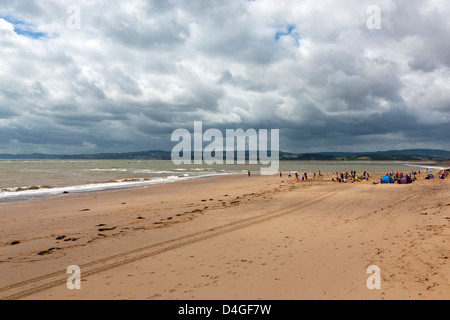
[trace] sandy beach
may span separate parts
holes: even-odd
[[[226,299],[274,299],[450,299],[450,269],[448,259],[450,255],[450,180],[424,180],[425,175],[418,176],[418,181],[408,185],[373,185],[383,175],[379,172],[368,181],[353,183],[332,183],[330,173],[304,182],[279,176],[237,175],[207,178],[124,190],[60,196],[56,198],[0,205],[0,299]],[[66,285],[68,266],[79,265],[81,272],[81,290],[69,290]],[[381,269],[381,289],[368,290],[368,267],[374,265]]]

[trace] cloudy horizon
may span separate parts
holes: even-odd
[[[205,129],[280,129],[280,150],[298,153],[335,151],[360,152],[400,149],[450,149],[449,135],[450,113],[450,2],[443,0],[296,1],[254,0],[191,0],[148,1],[142,0],[24,1],[4,0],[0,5],[0,153],[23,154],[28,153],[74,154],[172,149],[171,133],[180,127],[193,131],[194,121],[202,121]],[[368,8],[380,8],[380,20],[377,28],[369,28],[377,15]]]

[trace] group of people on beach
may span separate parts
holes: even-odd
[[[421,171],[419,169],[418,171],[414,170],[407,174],[396,172],[395,174],[394,172],[386,173],[386,176],[391,178],[393,180],[388,182],[387,182],[382,179],[384,178],[381,178],[379,183],[374,183],[376,184],[391,183],[395,183],[400,184],[404,183],[405,178],[407,178],[407,183],[411,183],[418,180],[417,175],[421,175]],[[449,176],[448,175],[448,170],[441,170],[443,171],[439,171],[439,179],[444,179]],[[421,178],[427,180],[434,179],[434,176],[431,172],[430,174],[427,168],[425,177]]]
[[[439,179],[444,179],[448,177],[449,173],[449,171],[447,170],[443,170],[439,172]]]
[[[360,182],[364,180],[369,181],[370,174],[366,171],[364,171],[362,175],[358,175],[356,171],[352,170],[349,174],[348,172],[342,173],[336,172],[336,178],[332,178],[333,183],[334,182],[342,183],[353,182]]]
[[[337,183],[341,183],[369,181],[370,176],[369,172],[365,171],[359,174],[356,171],[352,170],[349,172],[336,172],[336,177],[332,177],[332,181]],[[421,174],[420,170],[414,170],[406,174],[402,172],[390,172],[386,173],[386,176],[391,177],[394,183],[400,183],[407,175],[410,179],[412,183],[417,180],[417,175]],[[300,176],[298,171],[292,172],[287,172],[288,178],[294,178],[298,181],[300,181]],[[449,174],[449,170],[440,170],[439,173],[439,179],[443,179],[447,178]],[[308,173],[306,172],[301,175],[301,181],[308,181]],[[427,170],[427,175],[424,179],[430,179],[434,177],[432,174],[428,174],[428,168]],[[322,176],[320,169],[318,173],[319,174],[313,173],[313,178]],[[382,184],[384,180],[380,179],[379,183],[375,182],[373,184]],[[283,172],[278,173],[281,179],[283,176]]]
[[[400,172],[393,173],[393,172],[385,174],[388,176],[392,177],[394,182],[400,184],[401,180],[406,176],[410,176],[409,177],[411,180],[413,182],[417,180],[416,175],[419,174],[420,176],[420,171],[413,171],[408,174],[404,174],[403,172],[399,173]]]
[[[302,181],[307,181],[308,179],[308,174],[306,171],[302,176]],[[297,170],[296,172],[294,172],[295,178],[298,182],[300,179],[299,173]],[[313,175],[313,178],[315,178],[322,175],[321,171],[319,170],[318,176],[314,171]],[[290,170],[288,173],[288,178],[292,178],[293,176],[293,175]],[[280,172],[280,178],[284,177],[283,176],[283,172]]]

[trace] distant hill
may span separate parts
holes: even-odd
[[[353,153],[347,152],[333,152],[311,153],[298,154],[292,153],[280,152],[280,160],[291,160],[304,161],[308,160],[325,161],[418,161],[441,161],[450,160],[450,151],[426,149],[412,149],[408,150],[396,150],[372,152]],[[9,154],[0,154],[0,159],[7,160],[15,159],[18,160],[52,160],[50,159],[61,160],[171,160],[171,151],[152,150],[150,151],[124,153],[109,153],[91,154],[69,155],[60,155],[42,154],[38,153],[13,155]]]
[[[425,157],[450,159],[450,151],[443,150],[423,149],[411,149],[409,150],[395,150],[387,151],[388,153],[396,155],[412,155]]]
[[[80,155],[63,155],[58,159],[67,160],[69,159],[74,160],[90,160],[88,159],[95,160],[171,160],[171,152],[165,151],[145,151],[141,152],[119,153],[108,153],[96,154],[88,155],[90,154]]]
[[[322,161],[404,161],[435,160],[433,158],[411,155],[404,155],[392,154],[388,152],[381,152],[377,153],[311,153],[298,155],[294,154],[282,154],[280,157],[281,160],[290,160],[307,161],[311,160]]]
[[[5,160],[43,160],[50,159],[48,160],[55,159],[60,159],[61,156],[55,155],[35,153],[34,153],[32,154],[0,154],[0,159]]]
[[[31,154],[20,154],[16,155],[6,154],[0,154],[0,159],[9,160],[171,160],[171,152],[165,151],[144,151],[142,152],[118,153],[83,154],[77,155],[60,155],[38,154],[39,153]]]
[[[312,160],[345,161],[364,161],[362,160],[371,161],[441,161],[450,160],[450,151],[443,150],[421,149],[413,149],[409,150],[395,150],[372,152],[353,153],[339,152],[308,153],[304,154],[281,153],[280,158],[284,160]]]

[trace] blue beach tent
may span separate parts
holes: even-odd
[[[429,178],[434,178],[434,175],[433,174],[429,174]]]
[[[382,183],[394,183],[394,182],[393,178],[389,176],[386,176],[382,178]]]

